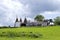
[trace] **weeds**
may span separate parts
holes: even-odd
[[[42,34],[40,35],[35,33],[29,32],[30,33],[26,32],[18,32],[20,33],[12,32],[2,32],[1,34],[0,32],[0,37],[26,37],[35,38],[39,38],[41,36],[42,38]]]

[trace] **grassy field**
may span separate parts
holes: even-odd
[[[60,40],[60,26],[49,26],[47,27],[27,27],[15,28],[0,28],[0,40]],[[35,36],[34,37],[34,35],[35,35]]]

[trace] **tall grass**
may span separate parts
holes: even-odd
[[[0,40],[60,40],[60,26],[50,26],[46,27],[27,27],[15,28],[1,28],[0,31]]]

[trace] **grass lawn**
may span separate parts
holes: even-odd
[[[27,27],[15,28],[0,28],[0,40],[60,40],[60,26],[49,26],[47,27]],[[38,38],[34,38],[34,35],[33,37],[31,36],[29,37],[30,34],[33,34],[40,36]],[[23,37],[22,35],[21,37],[19,35],[21,35],[24,33],[26,36]],[[15,37],[14,38],[14,34],[17,34],[15,36],[16,36],[18,35],[19,36],[20,37],[16,37]],[[41,36],[38,35],[41,34]],[[32,32],[33,33],[31,33],[31,32]],[[7,35],[8,35],[8,36],[7,37]],[[21,34],[21,33],[22,33],[22,34]]]

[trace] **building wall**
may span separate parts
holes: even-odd
[[[20,27],[21,22],[20,24],[20,22],[16,22],[15,25],[15,27]]]

